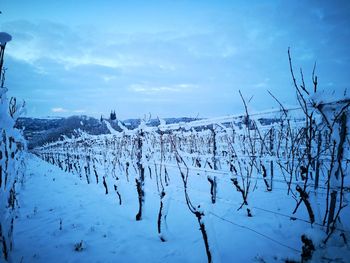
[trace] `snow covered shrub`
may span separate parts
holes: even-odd
[[[0,247],[1,249],[0,260],[10,261],[11,259],[10,255],[13,245],[12,235],[13,231],[15,214],[17,203],[17,185],[23,176],[24,164],[24,159],[23,155],[26,145],[24,139],[19,130],[14,128],[15,122],[17,118],[23,110],[24,105],[18,105],[15,98],[7,99],[7,89],[5,86],[5,70],[3,67],[3,60],[6,43],[11,40],[11,36],[6,33],[0,33]]]

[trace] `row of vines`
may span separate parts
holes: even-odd
[[[3,67],[4,63],[4,57],[6,44],[11,40],[11,36],[7,33],[1,32],[0,35],[0,250],[0,260],[11,261],[11,252],[13,249],[13,233],[18,204],[17,195],[19,184],[24,178],[25,163],[24,162],[24,154],[26,146],[26,143],[20,131],[14,128],[16,119],[22,112],[24,108],[24,104],[18,104],[15,97],[8,98],[7,93],[8,89],[5,85],[5,75],[6,69]]]
[[[246,114],[223,121],[209,120],[184,124],[175,128],[162,122],[158,127],[149,127],[145,121],[135,130],[112,131],[107,135],[93,136],[82,133],[76,138],[67,138],[33,150],[36,155],[66,171],[76,174],[89,184],[93,183],[102,184],[106,194],[115,192],[119,206],[124,204],[122,184],[134,184],[138,202],[138,209],[135,213],[135,220],[142,220],[144,204],[147,200],[145,193],[145,182],[153,184],[159,197],[159,211],[156,220],[159,237],[162,242],[168,241],[164,226],[167,216],[167,207],[171,193],[170,189],[174,184],[182,190],[186,205],[197,221],[205,246],[208,262],[213,261],[210,237],[206,228],[206,216],[214,211],[202,206],[202,202],[208,200],[214,207],[219,198],[217,193],[223,192],[219,187],[230,186],[231,190],[239,193],[240,201],[232,200],[238,210],[245,211],[247,217],[253,217],[255,207],[250,198],[254,191],[263,191],[270,195],[279,188],[276,198],[281,194],[280,190],[282,185],[283,194],[292,199],[295,205],[289,209],[291,218],[300,210],[306,211],[304,220],[325,232],[324,246],[332,236],[340,236],[346,244],[348,232],[342,227],[341,215],[347,204],[350,183],[348,179],[349,169],[349,100],[325,101],[317,93],[317,78],[313,72],[312,79],[313,87],[307,90],[301,70],[301,84],[298,84],[294,74],[290,55],[288,51],[292,77],[299,104],[298,109],[285,109],[275,96],[271,95],[281,107],[279,111],[251,115],[246,101],[240,92]],[[301,255],[302,262],[311,259],[315,246],[311,239],[304,234],[301,238],[303,244]],[[197,184],[208,184],[207,200],[200,200],[191,188]],[[197,172],[196,183],[191,182],[193,174]],[[169,172],[178,169],[178,175]]]
[[[159,197],[158,231],[161,241],[167,240],[162,227],[167,215],[165,210],[168,194],[168,187],[175,181],[169,171],[175,167],[179,172],[186,203],[189,209],[198,220],[207,252],[208,260],[211,260],[210,246],[204,223],[205,211],[192,201],[195,197],[189,194],[188,180],[191,171],[200,172],[202,176],[198,180],[206,181],[209,186],[208,196],[212,204],[216,203],[220,184],[232,185],[232,191],[238,191],[242,199],[236,209],[244,209],[248,217],[252,216],[253,205],[249,201],[249,197],[258,182],[262,182],[264,191],[273,192],[275,183],[284,185],[286,195],[295,200],[295,206],[290,212],[294,214],[300,209],[306,209],[309,223],[319,225],[328,234],[325,243],[336,229],[342,210],[346,206],[344,197],[349,190],[345,183],[345,176],[348,172],[348,164],[347,153],[349,149],[349,141],[346,135],[346,125],[347,111],[343,112],[333,126],[333,132],[323,122],[315,123],[311,131],[304,127],[305,121],[297,111],[282,111],[282,116],[276,119],[247,114],[228,123],[216,123],[201,127],[181,128],[177,130],[167,130],[165,125],[154,128],[143,124],[136,130],[99,136],[91,136],[83,133],[78,138],[66,139],[35,149],[35,153],[46,161],[58,166],[65,171],[75,173],[88,183],[102,184],[106,194],[115,191],[119,205],[123,205],[123,193],[119,190],[122,184],[135,184],[135,192],[139,201],[139,208],[135,217],[137,221],[142,219],[145,196],[145,177],[149,175],[150,181],[155,184]],[[325,204],[321,217],[314,214],[319,209],[313,199],[319,192]],[[327,105],[331,108],[339,108],[343,102]],[[339,140],[335,140],[334,132],[338,134]],[[322,218],[321,222],[316,220]]]

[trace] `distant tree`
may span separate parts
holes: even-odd
[[[103,122],[103,116],[101,114],[100,121],[101,122]]]

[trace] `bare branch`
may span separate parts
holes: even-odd
[[[279,104],[283,111],[286,116],[287,116],[287,112],[288,112],[284,107],[280,101],[268,90],[267,89],[268,92],[277,103]]]
[[[300,105],[302,109],[306,116],[307,114],[308,116],[307,111],[307,104],[304,98],[302,93],[299,88],[296,81],[293,69],[291,57],[290,50],[290,48],[288,48],[288,55],[290,70],[293,81],[294,87],[296,88],[297,94],[297,98]]]
[[[303,74],[302,68],[300,68],[300,71],[302,83],[300,86],[304,92],[308,95],[310,95],[306,88],[306,87]]]

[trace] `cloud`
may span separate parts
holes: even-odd
[[[129,86],[129,90],[136,93],[152,94],[159,93],[170,93],[187,92],[192,90],[198,87],[197,85],[191,84],[179,84],[163,86],[157,86],[149,84],[133,84]]]
[[[56,113],[70,113],[68,112],[75,113],[85,113],[86,111],[85,109],[81,109],[69,110],[65,108],[61,107],[54,107],[56,108],[51,108],[51,112]]]
[[[266,88],[267,87],[267,83],[265,82],[261,82],[254,84],[253,87],[258,88]]]
[[[4,28],[13,35],[14,41],[8,47],[8,55],[31,64],[35,64],[36,61],[40,59],[50,59],[58,61],[65,60],[63,55],[69,58],[71,56],[81,56],[83,52],[80,45],[84,42],[77,32],[67,25],[55,23],[47,21],[42,21],[35,23],[24,20],[18,20],[3,24],[3,28]]]
[[[68,112],[68,110],[61,107],[55,107],[57,108],[52,108],[51,111],[55,113],[63,113]]]
[[[237,49],[231,42],[231,37],[211,32],[203,33],[192,33],[184,34],[180,32],[152,33],[137,33],[123,34],[116,32],[108,33],[101,29],[97,30],[66,25],[47,21],[33,22],[21,20],[4,23],[2,27],[11,33],[15,41],[8,46],[8,55],[16,59],[38,67],[40,72],[44,70],[38,65],[41,60],[50,60],[63,65],[66,70],[85,65],[94,65],[118,69],[148,67],[157,68],[164,71],[173,71],[178,63],[182,64],[190,59],[211,58],[228,58],[237,53]]]
[[[117,78],[115,77],[117,76],[109,75],[103,75],[102,77],[103,81],[107,83]]]
[[[87,111],[83,109],[77,109],[72,111],[75,113],[84,113]]]
[[[253,84],[252,87],[257,88],[267,88],[269,85],[270,80],[269,78],[265,78],[263,81]]]

